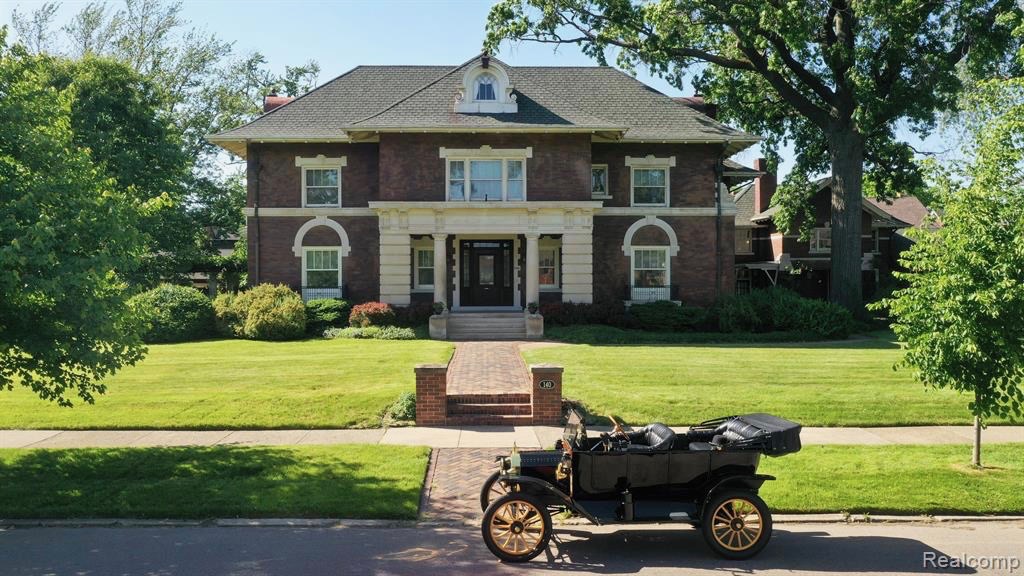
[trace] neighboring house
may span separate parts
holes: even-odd
[[[530,302],[587,302],[673,300],[704,306],[734,288],[734,205],[722,182],[747,169],[733,163],[720,170],[721,161],[759,140],[721,123],[611,67],[513,67],[482,55],[460,66],[360,66],[297,99],[267,98],[267,113],[246,125],[209,137],[214,142],[248,161],[247,227],[250,283],[285,283],[301,291],[305,297],[344,297],[352,301],[380,300],[397,306],[442,301],[455,311],[520,310]]]
[[[810,239],[805,241],[799,238],[800,221],[794,224],[794,233],[784,234],[774,225],[773,217],[778,208],[769,206],[776,189],[776,177],[766,170],[762,159],[754,163],[757,174],[753,181],[733,188],[732,195],[737,208],[735,222],[737,291],[776,285],[785,285],[808,297],[823,298],[828,297],[831,267],[831,179],[823,178],[815,182],[817,190],[811,200],[815,219]],[[889,212],[884,205],[865,197],[862,207],[862,256],[861,265],[864,295],[869,298],[878,287],[887,284],[905,245],[894,242],[900,230],[912,225]]]

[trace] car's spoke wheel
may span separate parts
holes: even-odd
[[[547,546],[551,536],[551,519],[546,507],[534,497],[519,493],[510,493],[492,503],[485,512],[482,527],[482,534],[486,544],[492,553],[503,561],[512,562],[522,562],[530,560],[542,552]]]
[[[756,494],[742,491],[727,491],[714,496],[706,505],[702,522],[702,532],[709,546],[720,555],[732,559],[744,559],[756,555],[767,543],[771,535],[772,526],[770,513],[765,504]]]
[[[501,473],[497,471],[489,476],[482,487],[480,495],[480,500],[481,510],[485,511],[492,502],[512,492],[517,490],[518,486],[509,483],[505,480],[501,478]]]

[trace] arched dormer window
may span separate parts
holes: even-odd
[[[496,91],[497,83],[495,76],[487,72],[479,74],[476,78],[475,83],[474,100],[479,101],[497,101]]]
[[[455,113],[514,113],[518,111],[515,95],[508,74],[503,66],[492,59],[482,58],[476,62],[468,66],[464,72],[462,85],[456,97],[454,108]]]

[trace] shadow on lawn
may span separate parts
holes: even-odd
[[[0,461],[0,518],[186,518],[249,517],[343,517],[400,519],[416,517],[422,470],[405,475],[378,474],[370,459],[341,458],[343,452],[325,449],[301,450],[284,447],[177,447],[171,448],[35,449]]]
[[[553,342],[600,347],[604,346],[625,347],[631,346],[646,347],[692,347],[715,348],[783,348],[832,349],[899,349],[900,345],[891,334],[882,336],[858,334],[844,340],[817,340],[788,333],[747,334],[699,333],[663,333],[634,330],[598,331],[594,332],[585,329],[556,327],[547,334]]]

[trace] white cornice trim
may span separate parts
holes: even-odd
[[[676,157],[672,156],[660,158],[653,155],[648,155],[644,157],[637,157],[625,156],[625,165],[631,167],[676,167]]]
[[[341,167],[347,167],[347,156],[335,157],[327,157],[321,154],[314,157],[307,157],[295,156],[295,167],[319,168],[326,167],[330,168]]]
[[[325,208],[311,207],[302,208],[296,207],[265,207],[259,209],[259,216],[264,217],[316,217],[320,216],[329,217],[359,217],[376,216],[376,212],[369,208],[335,208],[329,207]],[[244,210],[245,217],[252,217],[256,215],[256,209],[249,207]]]
[[[496,201],[489,202],[475,201],[440,201],[436,202],[408,201],[372,201],[367,204],[372,209],[402,209],[406,210],[413,209],[449,210],[470,209],[513,209],[517,210],[546,209],[586,209],[595,210],[601,208],[602,203],[598,201]]]
[[[718,215],[716,208],[712,206],[710,207],[604,207],[595,212],[595,216],[642,216],[646,215],[663,216],[681,216],[692,217],[697,216],[701,217]],[[735,216],[737,209],[724,206],[721,212],[721,216]]]

